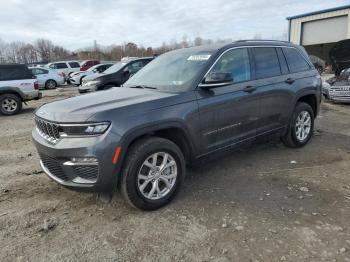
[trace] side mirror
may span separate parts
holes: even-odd
[[[204,89],[207,89],[214,88],[222,86],[229,85],[233,83],[233,78],[231,73],[227,72],[210,72],[204,79],[202,83],[199,86]]]

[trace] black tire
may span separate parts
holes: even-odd
[[[302,102],[298,102],[300,103],[297,103],[295,108],[290,122],[289,125],[287,134],[282,137],[282,142],[288,147],[297,148],[305,146],[308,143],[312,136],[314,128],[314,113],[310,105],[306,103]],[[297,120],[299,116],[300,116],[302,112],[307,112],[309,115],[311,119],[311,123],[310,130],[305,138],[301,140],[297,137]]]
[[[122,177],[119,185],[122,194],[125,199],[131,206],[144,210],[155,210],[167,204],[175,197],[179,190],[184,179],[186,170],[185,169],[185,160],[183,154],[176,144],[166,139],[155,137],[149,137],[138,141],[131,147],[126,157],[123,167]],[[138,175],[144,162],[153,154],[158,152],[164,152],[170,155],[176,163],[177,167],[177,176],[173,185],[166,195],[158,199],[150,199],[144,196],[141,192],[138,185]],[[153,180],[148,183],[152,184]]]
[[[45,85],[45,89],[49,90],[54,89],[58,88],[57,87],[57,82],[55,80],[51,79],[50,79],[46,81]]]
[[[2,94],[4,95],[0,95],[0,112],[4,115],[14,115],[16,114],[22,110],[22,101],[20,97],[18,95],[14,94]],[[11,105],[8,104],[11,103]]]

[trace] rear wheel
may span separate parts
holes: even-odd
[[[5,94],[0,96],[0,112],[5,115],[13,115],[18,113],[22,108],[22,102],[20,97],[14,94]]]
[[[283,138],[282,136],[282,141],[286,146],[291,147],[298,148],[296,147],[301,147],[307,144],[311,138],[313,132],[314,126],[314,112],[309,104],[303,102],[299,102],[296,106],[290,123],[288,132]]]
[[[57,85],[56,81],[55,81],[51,79],[50,79],[46,81],[45,85],[45,89],[54,89],[58,86]]]
[[[177,193],[183,181],[185,173],[185,162],[183,154],[176,144],[166,139],[154,137],[143,139],[135,143],[131,148],[126,158],[120,185],[122,193],[127,202],[133,206],[145,210],[155,210],[165,205],[173,199]]]

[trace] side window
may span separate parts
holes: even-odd
[[[310,69],[310,67],[309,65],[299,52],[296,49],[292,48],[283,48],[283,52],[286,58],[289,69],[289,70],[291,73],[295,73],[305,71]]]
[[[69,62],[69,66],[72,68],[79,68],[80,67],[79,63],[75,62]]]
[[[131,75],[132,74],[133,74],[139,71],[143,66],[143,65],[142,61],[136,61],[138,62],[133,62],[129,65],[128,66],[127,68]]]
[[[255,61],[255,65],[256,79],[266,78],[271,77],[277,76],[281,74],[281,71],[276,49],[271,47],[259,47],[257,48],[253,48],[254,57]]]
[[[57,69],[57,64],[52,64],[48,67],[52,69]]]
[[[237,49],[230,50],[223,54],[214,66],[211,71],[214,72],[227,73],[231,73],[234,82],[238,82],[247,81],[251,79],[251,75],[250,66],[249,56],[247,48],[241,48]]]
[[[9,66],[11,67],[6,67],[2,69],[1,70],[1,80],[15,80],[30,79],[32,78],[32,74],[29,70],[24,67],[18,66]]]
[[[65,63],[57,63],[57,69],[63,69],[68,68],[67,64]]]

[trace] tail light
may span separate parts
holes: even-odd
[[[58,72],[58,75],[62,77],[65,77],[65,74],[62,72]]]
[[[34,89],[37,90],[39,89],[39,86],[38,81],[35,81],[34,84]]]

